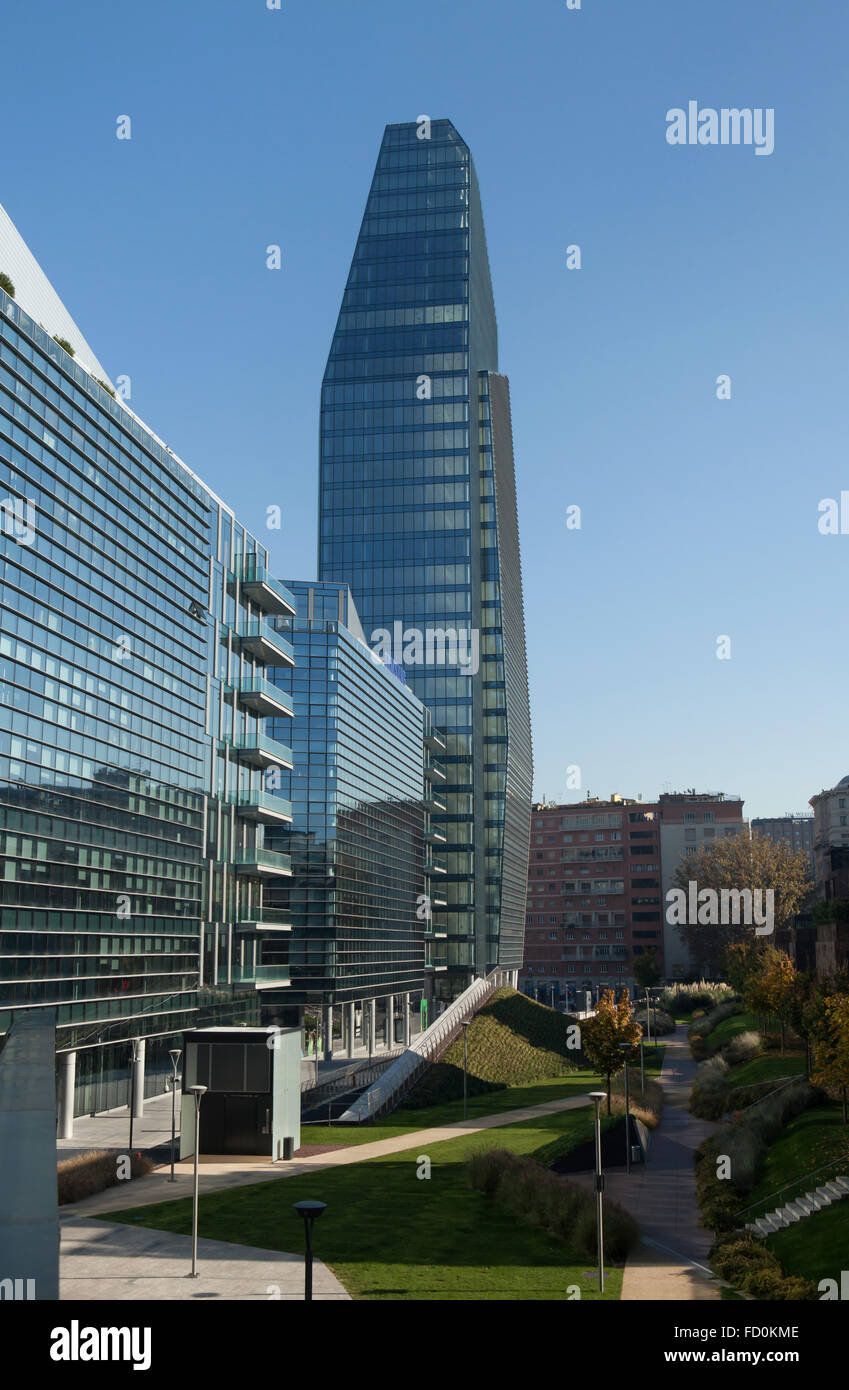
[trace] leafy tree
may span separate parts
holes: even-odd
[[[745,1005],[753,1012],[773,1016],[779,1020],[782,1054],[784,1050],[785,1030],[795,1000],[796,982],[796,972],[792,962],[786,952],[771,946],[758,950],[759,963],[745,981],[742,993]]]
[[[761,949],[757,941],[751,937],[746,940],[731,944],[726,950],[723,963],[723,971],[724,977],[737,994],[743,995],[748,981],[757,971],[761,956]]]
[[[635,980],[637,984],[644,988],[651,987],[657,984],[661,978],[661,969],[657,949],[651,948],[634,958],[633,971]]]
[[[642,1035],[641,1025],[632,1018],[632,1009],[629,993],[625,990],[617,1004],[612,990],[605,990],[601,996],[595,1014],[581,1024],[582,1047],[586,1055],[599,1072],[607,1078],[607,1114],[611,1114],[611,1078],[624,1068],[624,1056],[620,1044],[637,1045]]]
[[[846,1103],[849,1090],[849,994],[838,994],[824,997],[813,1052],[813,1080],[822,1086],[839,1090],[842,1098],[844,1125],[849,1119],[849,1108]]]
[[[681,860],[672,879],[674,886],[686,892],[691,881],[695,881],[700,891],[704,889],[774,890],[774,927],[779,931],[788,926],[811,889],[806,851],[793,851],[786,843],[774,843],[765,836],[740,833],[709,843],[695,855]],[[698,967],[715,975],[720,973],[722,961],[729,946],[751,940],[754,927],[743,924],[709,924],[689,923],[678,928]]]
[[[4,272],[0,272],[0,290],[3,290],[10,298],[15,299],[15,287],[9,276]]]

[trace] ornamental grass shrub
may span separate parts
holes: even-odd
[[[145,1175],[153,1171],[155,1165],[148,1156],[137,1153],[130,1155],[107,1151],[91,1150],[59,1161],[57,1167],[58,1204],[63,1205],[76,1202],[105,1190],[123,1180],[119,1171],[119,1160],[130,1160],[130,1176],[134,1178]]]

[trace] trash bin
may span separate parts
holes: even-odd
[[[285,1136],[283,1140],[283,1154],[282,1156],[284,1160],[291,1160],[294,1155],[294,1136]]]

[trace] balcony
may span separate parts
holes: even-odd
[[[446,836],[439,827],[432,827],[425,832],[425,841],[429,844],[442,844],[446,843]]]
[[[290,986],[290,973],[288,965],[282,964],[262,964],[255,966],[249,963],[243,966],[234,963],[232,971],[232,982],[240,984],[253,985],[255,989],[284,988]]]
[[[237,634],[242,650],[272,665],[294,665],[294,653],[292,645],[268,624],[261,620],[249,620],[239,627]]]
[[[260,907],[252,910],[244,909],[244,915],[238,919],[237,926],[239,930],[260,932],[265,931],[292,932],[291,922],[285,919],[284,910],[271,907]]]
[[[425,809],[433,813],[444,813],[446,810],[445,802],[438,797],[432,788],[425,797],[424,802]]]
[[[425,746],[430,750],[445,753],[446,749],[446,745],[442,737],[433,730],[425,734],[424,739]]]
[[[219,744],[220,749],[229,746],[243,764],[257,768],[281,767],[291,770],[293,766],[292,749],[265,734],[256,734],[229,744],[225,743]]]
[[[237,871],[262,876],[276,876],[280,875],[291,876],[291,857],[287,854],[262,848],[253,848],[236,853],[235,864]]]
[[[293,717],[293,701],[291,695],[273,683],[259,677],[255,677],[239,681],[233,688],[241,704],[255,713],[262,716]]]
[[[425,872],[436,873],[447,873],[447,865],[444,859],[434,855],[426,856],[424,867]]]
[[[234,570],[240,581],[243,594],[265,611],[273,614],[291,617],[295,616],[296,610],[294,596],[252,555],[236,556]]]
[[[238,815],[246,819],[265,824],[289,823],[293,820],[291,802],[276,795],[260,791],[247,791],[236,794],[234,801]]]
[[[424,764],[424,774],[425,778],[431,781],[437,781],[446,782],[446,773],[442,764],[434,760]]]

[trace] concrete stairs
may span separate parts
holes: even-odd
[[[751,1231],[760,1238],[764,1238],[827,1207],[849,1194],[849,1176],[838,1176],[832,1180],[747,1224],[746,1229]]]

